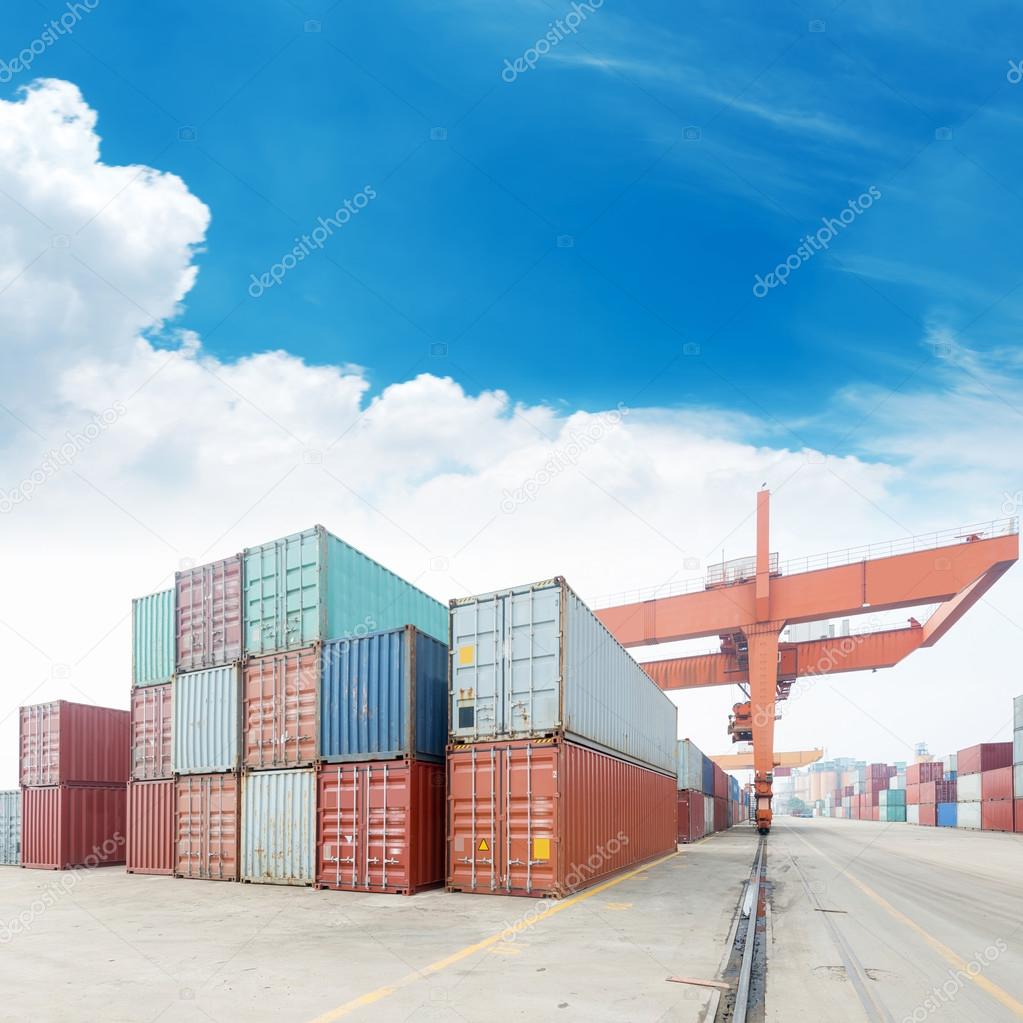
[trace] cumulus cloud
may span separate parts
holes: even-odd
[[[252,355],[226,362],[210,355],[180,315],[211,213],[179,178],[150,168],[103,163],[95,113],[70,83],[43,80],[0,108],[0,188],[12,198],[0,206],[0,306],[7,342],[0,366],[4,446],[0,455],[0,489],[30,494],[2,515],[6,583],[0,590],[0,636],[6,682],[0,713],[0,786],[16,781],[15,706],[60,697],[126,707],[130,677],[128,613],[132,596],[169,585],[182,561],[218,558],[263,540],[320,522],[441,599],[561,573],[586,597],[701,575],[709,561],[751,553],[753,494],[765,480],[776,492],[775,540],[785,556],[898,535],[898,516],[926,518],[900,495],[901,469],[882,456],[873,460],[747,442],[756,420],[716,410],[621,409],[568,411],[521,403],[502,391],[467,392],[456,380],[426,374],[393,383],[371,398],[366,371],[352,365],[312,365],[287,350],[288,338],[254,339]],[[682,730],[713,750],[724,746],[724,714],[732,699],[724,693],[690,705]],[[112,408],[118,414],[53,471],[43,470],[52,452]],[[807,717],[790,741],[842,739],[833,727]]]

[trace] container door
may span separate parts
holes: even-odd
[[[500,881],[504,890],[532,894],[537,891],[548,893],[556,890],[557,866],[557,801],[559,746],[541,743],[503,749],[501,818]]]
[[[498,857],[502,848],[500,822],[501,811],[503,751],[490,747],[472,746],[449,755],[449,884],[467,891],[499,891],[504,885]]]
[[[319,882],[337,887],[358,887],[359,867],[356,859],[359,804],[359,781],[357,765],[339,765],[321,768],[318,776],[319,796],[318,807],[320,847],[317,878]]]
[[[365,764],[360,768],[362,813],[356,838],[364,887],[384,889],[409,888],[410,766],[407,762],[384,762]]]
[[[60,769],[60,733],[61,701],[51,703],[22,707],[20,715],[20,750],[21,756],[20,781],[23,786],[47,786],[59,784],[62,780]]]
[[[497,597],[454,607],[451,617],[452,641],[452,702],[450,723],[452,736],[457,739],[474,740],[502,735],[505,702],[502,695],[504,679],[504,599]]]
[[[502,735],[521,736],[549,733],[561,726],[559,690],[560,683],[561,611],[562,592],[560,585],[511,593],[502,598],[504,641]]]

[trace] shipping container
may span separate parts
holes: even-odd
[[[1018,729],[1014,731],[1013,740],[1013,765],[1023,764],[1023,729]]]
[[[1023,765],[1014,765],[1013,772],[1014,778],[1013,782],[1014,798],[1023,798]]]
[[[677,776],[677,708],[560,577],[542,582],[451,602],[451,683],[450,730],[453,743],[565,735],[567,739],[656,770]]]
[[[175,774],[204,774],[237,770],[240,760],[240,683],[238,665],[232,665],[177,675],[173,685],[173,767]]]
[[[918,816],[917,823],[922,826],[927,826],[932,827],[936,826],[936,804],[921,804],[916,808]],[[910,809],[911,808],[907,807],[907,819],[909,819]]]
[[[1011,766],[1013,742],[995,742],[978,744],[959,751],[957,755],[957,773],[960,777],[964,775],[975,774],[1007,766]]]
[[[922,791],[926,785],[932,785],[933,781],[923,783],[908,783],[906,787],[906,795],[905,800],[907,805],[912,805],[927,801],[922,797]]]
[[[320,694],[320,651],[317,646],[303,649],[249,658],[242,668],[244,711],[243,757],[245,766],[251,769],[294,768],[314,765],[317,757],[318,745]]]
[[[677,783],[679,790],[693,790],[702,791],[703,781],[703,768],[704,756],[690,739],[680,739],[678,743],[678,760]]]
[[[698,840],[704,836],[705,832],[704,803],[704,796],[702,792],[694,789],[683,789],[678,791],[678,829],[677,838],[679,843],[687,844]]]
[[[728,829],[728,825],[726,800],[714,796],[713,802],[714,804],[714,815],[715,831],[720,832]]]
[[[129,873],[168,875],[174,873],[175,819],[175,783],[172,779],[129,782],[127,789],[127,824],[126,869]]]
[[[715,799],[726,800],[728,791],[728,777],[724,771],[715,763],[714,770],[714,795]]]
[[[310,885],[314,882],[316,839],[316,772],[312,768],[246,772],[242,778],[241,843],[241,879],[246,882],[288,885]]]
[[[1010,766],[987,771],[981,773],[981,799],[986,802],[992,800],[1011,800],[1013,796],[1013,768]]]
[[[958,804],[953,802],[949,803],[940,803],[936,805],[936,825],[939,827],[957,827]]]
[[[60,701],[20,707],[20,785],[25,786],[53,786],[65,784],[125,784],[129,778],[130,736],[129,711]]]
[[[239,777],[235,772],[203,775],[183,775],[175,781],[175,877],[236,881],[239,875],[240,797]]]
[[[126,784],[118,785],[67,785],[22,788],[22,866],[41,869],[106,866],[125,863],[126,827]]]
[[[963,802],[961,801],[957,803],[957,810],[956,827],[965,829],[980,830],[982,818],[981,811],[981,801],[975,801]]]
[[[406,627],[327,643],[323,645],[320,733],[321,759],[330,762],[359,761],[405,757],[441,762],[444,758],[448,724],[448,646],[414,627]]]
[[[704,810],[704,837],[715,834],[714,801],[713,796],[705,793],[703,802]]]
[[[240,659],[243,653],[242,594],[242,554],[237,554],[228,558],[198,566],[176,573],[175,580],[176,601],[176,664],[178,672],[190,672],[230,664]]]
[[[245,650],[252,656],[288,649],[296,649],[331,640],[356,637],[367,632],[387,630],[411,624],[444,643],[448,636],[448,615],[445,606],[318,525],[304,531],[244,550],[244,578]]]
[[[446,769],[443,763],[405,759],[393,761],[371,761],[323,765],[318,772],[318,851],[316,887],[320,888],[410,895],[421,890],[445,883]]]
[[[908,765],[905,774],[906,786],[915,785],[930,781],[939,780],[944,776],[944,766],[941,761],[930,762]]]
[[[957,754],[953,753],[954,754],[949,754],[942,758],[943,767],[946,779],[951,772],[953,774],[957,772],[957,763],[958,759]]]
[[[21,828],[21,790],[0,791],[0,865],[20,865]]]
[[[713,798],[715,787],[715,763],[708,757],[704,756],[703,761],[703,772],[701,788],[706,796]]]
[[[131,779],[140,781],[172,778],[173,773],[172,754],[172,732],[173,724],[172,701],[172,683],[132,689],[130,720],[131,754]]]
[[[1011,798],[983,800],[981,804],[981,826],[983,831],[1013,832],[1014,820],[1014,804]]]
[[[957,781],[938,780],[924,783],[920,785],[920,804],[935,804],[943,802],[955,802],[957,798]]]
[[[170,682],[175,672],[175,596],[173,588],[132,600],[132,681],[135,686],[159,685]]]
[[[548,739],[454,746],[448,754],[448,887],[468,892],[562,897],[623,870],[677,849],[677,789],[673,770],[670,777],[563,739]]]
[[[1013,710],[1014,730],[1023,730],[1023,694],[1014,698],[1013,705]]]
[[[982,798],[982,773],[960,775],[957,779],[957,802],[979,802]]]
[[[1014,799],[1014,831],[1017,833],[1023,833],[1023,799]]]

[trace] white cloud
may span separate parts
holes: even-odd
[[[195,277],[194,257],[210,214],[178,178],[142,167],[111,167],[101,162],[94,113],[68,83],[43,82],[15,102],[0,102],[1,187],[54,229],[68,232],[96,213],[66,251],[48,249],[0,297],[10,347],[3,368],[4,400],[28,427],[6,417],[8,441],[0,458],[0,486],[8,492],[42,463],[47,450],[118,402],[125,412],[9,514],[2,516],[5,585],[0,590],[0,630],[6,686],[0,713],[0,787],[16,780],[14,706],[60,697],[126,706],[130,676],[128,613],[131,597],[167,585],[181,558],[211,559],[319,521],[440,598],[562,573],[587,598],[682,577],[684,557],[707,560],[751,552],[753,495],[765,479],[775,488],[775,544],[787,557],[897,535],[893,517],[911,523],[939,518],[942,507],[916,508],[902,490],[901,470],[884,457],[872,461],[747,443],[751,419],[718,411],[631,409],[614,425],[599,411],[566,413],[547,406],[524,406],[500,391],[469,394],[456,381],[427,374],[393,384],[369,401],[365,373],[355,366],[312,366],[283,349],[224,362],[203,351],[201,339],[184,330],[170,347],[153,347],[139,332],[174,315]],[[779,743],[826,742],[851,755],[883,742],[874,725],[808,715],[809,697],[779,731]],[[0,206],[4,282],[49,236],[31,216],[9,201]],[[725,747],[724,721],[734,693],[683,697],[683,730],[711,751]],[[919,399],[898,395],[886,405],[886,428],[899,438],[899,451],[924,450],[925,432],[912,424]],[[906,707],[921,729],[919,676],[899,671]],[[530,479],[538,491],[508,513],[501,503]],[[975,417],[974,396],[953,392],[944,405]],[[997,507],[1000,462],[987,475]],[[578,450],[579,437],[600,428],[601,439]],[[955,522],[955,496],[942,490]]]

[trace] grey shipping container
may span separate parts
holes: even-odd
[[[21,793],[18,789],[0,792],[0,865],[20,865],[21,831]]]
[[[135,686],[157,685],[171,681],[175,671],[175,590],[169,589],[132,600],[132,679]]]
[[[677,776],[677,711],[674,703],[664,694],[560,576],[544,581],[451,602],[449,725],[451,741],[458,743],[541,737],[558,734],[626,760]]]
[[[323,761],[336,762],[405,757],[443,761],[447,735],[447,697],[448,647],[410,625],[399,629],[323,644],[321,671],[320,751]]]
[[[244,550],[244,593],[245,649],[248,655],[265,654],[412,624],[443,642],[447,636],[447,609],[439,602],[318,525],[304,531]]]
[[[241,879],[248,882],[294,885],[311,885],[315,877],[316,845],[316,771],[310,768],[247,772],[243,777],[242,810]]]
[[[1013,705],[1014,730],[1023,730],[1023,694],[1014,698]]]
[[[680,739],[678,743],[678,759],[677,786],[679,790],[689,789],[701,792],[703,785],[703,766],[705,758],[703,754],[690,739]]]
[[[239,768],[241,715],[240,682],[238,664],[179,674],[175,679],[173,693],[173,769],[175,774],[203,774],[233,771]]]

